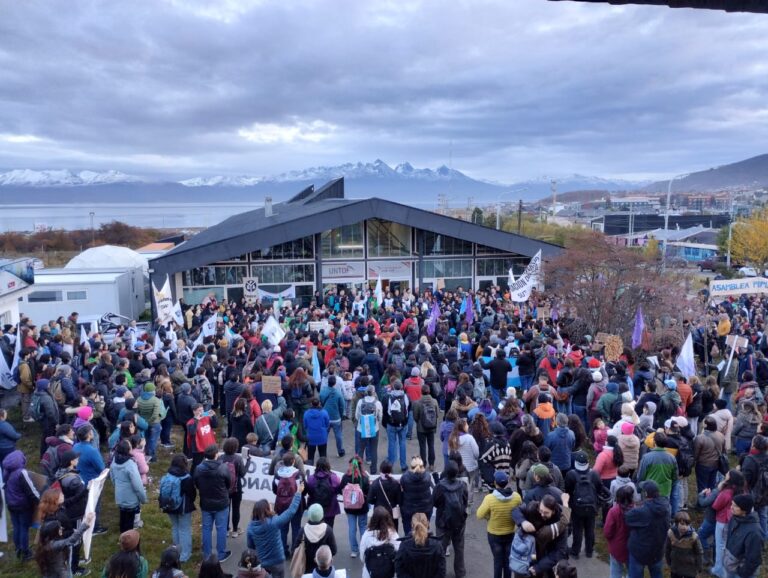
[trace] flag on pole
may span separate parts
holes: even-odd
[[[467,302],[468,296],[464,296],[466,297],[462,300],[460,307],[460,312],[459,310],[460,315],[466,314],[467,310]]]
[[[17,384],[13,378],[13,373],[8,366],[7,361],[4,354],[0,352],[0,385],[3,389],[10,390],[14,388]]]
[[[274,346],[279,344],[285,336],[285,332],[279,325],[274,316],[270,315],[263,327],[261,333],[263,336],[267,336],[269,342]]]
[[[473,325],[474,318],[474,314],[471,297],[468,295],[466,298],[468,302],[466,309],[466,320],[469,326]]]
[[[638,305],[635,318],[635,323],[633,332],[632,337],[632,348],[635,349],[639,347],[642,343],[643,332],[645,328],[642,306]]]
[[[217,317],[216,313],[204,321],[202,325],[202,333],[204,337],[208,337],[216,335]]]
[[[321,382],[321,373],[319,360],[318,358],[317,347],[313,347],[312,358],[312,370],[313,378],[318,387]]]
[[[508,273],[508,286],[511,287],[515,283],[515,279],[512,266],[511,268],[510,266]]]
[[[676,364],[681,373],[687,378],[692,377],[696,375],[696,369],[693,345],[692,336],[690,332],[686,339],[679,355],[677,359]]]
[[[17,328],[13,360],[10,369],[11,373],[14,373],[21,359],[22,339],[20,328],[20,323]]]
[[[81,325],[80,340],[80,346],[85,345],[89,343],[88,336],[83,325]]]
[[[383,303],[382,288],[381,277],[378,277],[376,285],[374,291],[374,296],[376,303],[376,308],[380,308]]]
[[[180,327],[184,327],[184,318],[181,306],[178,300],[174,305],[173,312],[173,316],[175,321]]]
[[[156,332],[154,342],[154,346],[153,350],[156,355],[161,349],[161,340],[159,332],[160,331]]]
[[[437,301],[435,301],[432,308],[428,325],[427,330],[428,335],[430,336],[434,335],[436,328],[436,324],[438,319],[440,315],[440,310]]]

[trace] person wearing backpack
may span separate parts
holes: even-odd
[[[446,578],[446,561],[445,554],[440,541],[429,534],[429,519],[422,513],[415,513],[411,521],[412,533],[401,541],[395,556],[395,570],[398,578],[419,578],[423,577]]]
[[[521,504],[512,511],[512,518],[518,529],[513,540],[510,556],[510,562],[515,562],[518,567],[528,565],[528,572],[522,572],[513,568],[514,578],[532,575],[538,578],[554,578],[557,563],[568,558],[568,508],[564,493],[562,505],[553,495],[546,495],[540,500]]]
[[[40,379],[36,381],[35,391],[31,398],[30,414],[40,425],[41,435],[40,454],[41,458],[46,451],[47,445],[46,441],[48,437],[55,436],[56,428],[60,420],[60,415],[58,407],[49,390],[49,380],[45,379]]]
[[[230,490],[232,480],[229,466],[218,461],[218,446],[214,443],[205,448],[203,461],[198,467],[194,469],[193,478],[200,497],[200,507],[202,514],[202,542],[203,558],[207,559],[211,554],[212,548],[213,528],[215,524],[217,537],[216,552],[220,562],[224,562],[231,555],[231,551],[226,549],[227,541],[227,528],[229,516]]]
[[[239,441],[235,437],[231,437],[224,440],[222,445],[223,455],[220,456],[220,461],[228,467],[230,475],[230,484],[229,488],[230,502],[229,506],[231,521],[231,530],[228,535],[233,538],[239,537],[243,532],[239,529],[240,517],[240,506],[242,501],[243,491],[243,480],[247,473],[248,467],[250,463],[250,457],[244,462],[242,456],[238,451],[240,447]]]
[[[459,469],[457,464],[451,460],[446,466],[443,476],[434,491],[433,499],[436,510],[436,521],[437,535],[445,550],[449,545],[453,545],[454,559],[454,574],[456,578],[464,578],[466,574],[464,559],[464,534],[466,526],[467,510],[469,502],[469,496],[467,486],[464,482],[458,479]]]
[[[417,437],[419,444],[419,450],[420,456],[423,462],[428,464],[428,468],[430,472],[434,471],[435,459],[435,434],[437,430],[439,418],[439,403],[431,394],[429,385],[425,384],[422,388],[422,396],[420,400],[413,404],[413,415],[417,430]]]
[[[317,552],[321,547],[326,546],[330,548],[332,556],[337,553],[337,546],[333,528],[323,521],[323,508],[318,504],[314,504],[308,508],[308,516],[307,523],[303,526],[301,539],[304,544],[305,559],[304,562],[304,574],[312,574],[316,568],[315,556]]]
[[[342,422],[346,412],[346,403],[344,397],[337,384],[337,377],[334,375],[329,375],[327,379],[327,386],[321,389],[320,396],[320,401],[324,409],[328,414],[330,422],[330,426],[334,433],[336,444],[338,457],[343,457],[345,453],[343,442],[343,435]]]
[[[768,439],[762,435],[756,435],[752,441],[751,449],[748,455],[744,457],[741,468],[746,484],[753,499],[755,511],[757,512],[764,540],[768,540]]]
[[[386,508],[379,506],[374,509],[367,528],[360,541],[360,553],[363,563],[362,578],[395,578],[395,565],[396,551],[401,547],[391,514]]]
[[[350,554],[351,558],[357,558],[360,552],[358,538],[358,532],[361,538],[366,529],[368,505],[367,496],[370,489],[370,479],[365,470],[363,460],[358,456],[354,456],[349,462],[348,470],[342,477],[339,489],[343,498],[343,507],[347,516],[348,528],[348,535],[350,547]]]
[[[167,514],[171,522],[173,543],[180,549],[180,561],[185,564],[192,556],[192,533],[191,522],[192,512],[196,510],[195,501],[197,494],[195,484],[189,473],[187,457],[182,454],[175,454],[172,459],[168,471],[160,480],[158,501],[161,511]]]
[[[400,515],[400,506],[402,502],[402,492],[399,480],[392,477],[392,464],[387,460],[383,460],[380,465],[381,474],[375,481],[371,483],[367,498],[369,505],[374,508],[383,507],[389,512],[393,520],[394,527],[397,531]]]
[[[376,397],[375,385],[367,385],[366,394],[357,404],[355,411],[356,435],[356,453],[365,457],[367,462],[371,465],[371,474],[377,474],[377,461],[379,432],[383,417],[383,407]]]
[[[310,506],[315,503],[320,504],[324,511],[324,520],[332,529],[334,525],[335,517],[340,514],[340,509],[337,497],[340,491],[341,481],[335,473],[331,472],[330,463],[327,458],[319,458],[316,465],[315,473],[308,478],[305,491],[307,496],[307,504]]]
[[[596,516],[599,508],[599,498],[603,487],[599,474],[590,468],[586,453],[579,451],[574,454],[574,469],[568,472],[565,477],[565,490],[571,497],[573,536],[570,557],[578,559],[582,544],[582,536],[585,540],[585,553],[587,558],[591,558],[594,552]]]
[[[18,383],[17,389],[21,398],[21,402],[22,418],[24,423],[33,423],[40,420],[31,413],[33,395],[36,390],[35,373],[32,365],[34,360],[35,349],[21,349],[21,358],[15,371],[19,374],[13,376],[14,380]]]
[[[652,480],[648,480],[638,485],[645,495],[644,503],[634,508],[624,511],[624,521],[629,530],[628,550],[629,554],[629,576],[643,576],[647,567],[651,578],[661,578],[664,554],[664,547],[669,526],[670,516],[669,502],[664,496],[660,495],[659,486]]]
[[[383,408],[382,425],[386,428],[388,443],[387,459],[394,464],[399,450],[399,459],[402,473],[407,469],[406,444],[407,429],[411,413],[411,400],[404,394],[402,382],[396,379],[391,383],[392,389],[384,398],[382,404]]]

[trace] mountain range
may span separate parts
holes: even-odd
[[[185,202],[189,203],[228,202],[257,202],[270,195],[276,203],[286,199],[312,184],[318,187],[335,178],[345,176],[347,196],[352,197],[382,196],[406,204],[435,207],[439,193],[445,194],[450,207],[465,207],[470,196],[476,206],[494,203],[503,198],[507,203],[521,199],[528,202],[551,196],[551,177],[545,177],[509,184],[505,184],[477,179],[444,165],[436,168],[417,168],[406,161],[393,167],[378,159],[371,163],[349,163],[333,166],[320,166],[268,176],[251,175],[191,177],[180,181],[152,180],[113,170],[100,172],[85,170],[38,170],[18,169],[0,173],[0,193],[3,204],[107,203],[112,202],[128,203]],[[740,162],[692,174],[675,182],[675,191],[699,190],[704,191],[755,184],[768,184],[768,154]],[[617,193],[643,190],[647,192],[666,191],[667,181],[655,183],[626,181],[574,174],[556,178],[557,194],[579,191],[604,191]]]

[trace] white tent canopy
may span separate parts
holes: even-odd
[[[119,268],[136,268],[141,267],[145,275],[148,274],[148,263],[146,258],[142,255],[126,247],[107,245],[87,249],[70,260],[65,267],[67,269],[96,269]]]

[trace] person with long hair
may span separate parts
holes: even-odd
[[[148,578],[148,562],[141,554],[141,549],[140,545],[141,537],[137,530],[132,529],[120,534],[119,541],[120,551],[114,554],[106,564],[102,573],[102,578]]]
[[[544,442],[544,437],[542,433],[536,425],[534,419],[528,414],[524,414],[521,421],[521,427],[516,430],[510,437],[510,446],[512,454],[512,463],[517,464],[521,458],[521,452],[524,442],[529,441],[533,443],[536,447],[540,447]]]
[[[304,413],[310,406],[311,399],[313,398],[313,389],[308,376],[303,368],[299,367],[293,371],[288,380],[287,400],[288,404],[295,412],[297,423],[303,424]]]
[[[367,567],[370,556],[366,557],[366,554],[369,550],[374,553],[390,556],[394,562],[396,552],[400,545],[397,532],[390,512],[385,507],[377,506],[374,510],[372,515],[368,523],[368,527],[361,539],[360,544],[360,553],[363,563],[362,578],[371,578]]]
[[[448,440],[458,418],[458,412],[454,409],[450,409],[445,413],[443,421],[440,426],[439,435],[441,442],[443,458],[444,464],[447,463],[449,454]]]
[[[121,533],[133,529],[135,516],[139,511],[140,505],[147,502],[147,497],[136,462],[131,457],[131,446],[130,441],[123,439],[116,445],[114,458],[110,467],[110,476],[115,487],[115,499],[120,512],[119,525]]]
[[[235,538],[243,534],[239,527],[240,523],[240,506],[242,501],[243,491],[243,481],[246,475],[250,461],[250,455],[246,462],[243,461],[242,457],[238,452],[240,445],[238,441],[235,437],[231,437],[224,440],[222,447],[224,455],[220,457],[220,461],[225,464],[229,463],[233,463],[236,476],[236,484],[234,493],[230,493],[230,504],[231,530],[229,536]]]
[[[470,505],[473,491],[479,491],[479,448],[473,436],[469,434],[469,427],[466,419],[459,418],[454,428],[449,437],[448,444],[450,451],[457,451],[461,454],[463,464],[469,476],[470,484]]]
[[[213,553],[202,561],[198,574],[198,578],[226,578],[230,575],[225,574],[216,553]]]
[[[423,577],[446,578],[446,566],[445,555],[441,542],[429,533],[429,518],[420,512],[413,515],[410,522],[412,530],[401,542],[395,557],[395,570],[398,578],[419,578]]]
[[[411,532],[411,517],[417,513],[424,513],[428,520],[431,516],[433,505],[432,497],[433,487],[433,478],[426,470],[422,460],[418,455],[411,458],[409,470],[403,474],[400,480],[402,495],[401,511],[403,520],[403,529],[406,536]]]
[[[92,525],[95,517],[95,513],[89,513],[73,532],[66,537],[64,536],[65,530],[61,523],[56,520],[49,521],[42,524],[39,536],[39,543],[34,556],[41,574],[42,578],[68,578],[72,576],[70,565],[72,556],[71,552],[74,547],[79,546],[84,532]]]
[[[514,473],[517,484],[517,488],[519,492],[529,489],[527,486],[528,471],[539,461],[538,453],[538,449],[534,443],[530,441],[525,441],[522,446],[517,462],[512,462],[514,465]]]
[[[711,506],[715,513],[716,518],[715,537],[714,566],[710,569],[710,573],[721,578],[726,578],[727,573],[724,566],[723,561],[727,536],[727,528],[732,515],[731,505],[734,497],[745,492],[745,478],[740,471],[731,469],[718,485],[719,494]],[[710,492],[705,490],[705,495]]]
[[[338,501],[336,497],[339,493],[341,481],[335,473],[330,470],[330,463],[327,458],[322,457],[317,460],[315,473],[308,477],[306,487],[308,507],[317,502],[323,508],[324,514],[323,519],[333,529],[335,518],[340,512]]]
[[[192,552],[192,531],[191,522],[192,512],[196,509],[195,504],[197,493],[193,479],[190,475],[187,457],[183,454],[175,454],[172,459],[166,476],[172,476],[179,479],[182,503],[178,510],[166,512],[171,522],[173,543],[179,547],[180,562],[185,563],[190,559]]]
[[[356,455],[350,459],[347,471],[342,477],[339,490],[343,498],[344,509],[347,516],[348,528],[348,535],[350,547],[350,556],[354,558],[359,556],[358,532],[361,538],[366,529],[368,505],[367,497],[370,489],[370,478],[365,471],[364,463],[360,457]],[[357,491],[358,487],[362,495]]]
[[[251,418],[248,413],[246,401],[242,396],[235,401],[229,420],[231,424],[231,437],[236,438],[241,448],[246,442],[246,435],[254,430],[253,424]]]
[[[615,502],[608,512],[606,517],[603,531],[608,545],[611,578],[619,578],[628,571],[629,553],[627,548],[629,537],[629,528],[625,525],[624,514],[634,506],[635,488],[630,484],[620,488],[616,491]]]
[[[160,563],[157,569],[152,574],[152,578],[186,578],[185,574],[181,569],[180,555],[179,550],[176,546],[170,546],[163,551],[160,558]]]
[[[392,464],[387,460],[383,460],[380,465],[380,470],[381,474],[375,482],[371,483],[367,498],[369,505],[375,508],[382,507],[388,511],[393,519],[393,523],[396,531],[398,527],[398,522],[400,515],[400,507],[402,500],[402,490],[399,481],[392,477]]]

